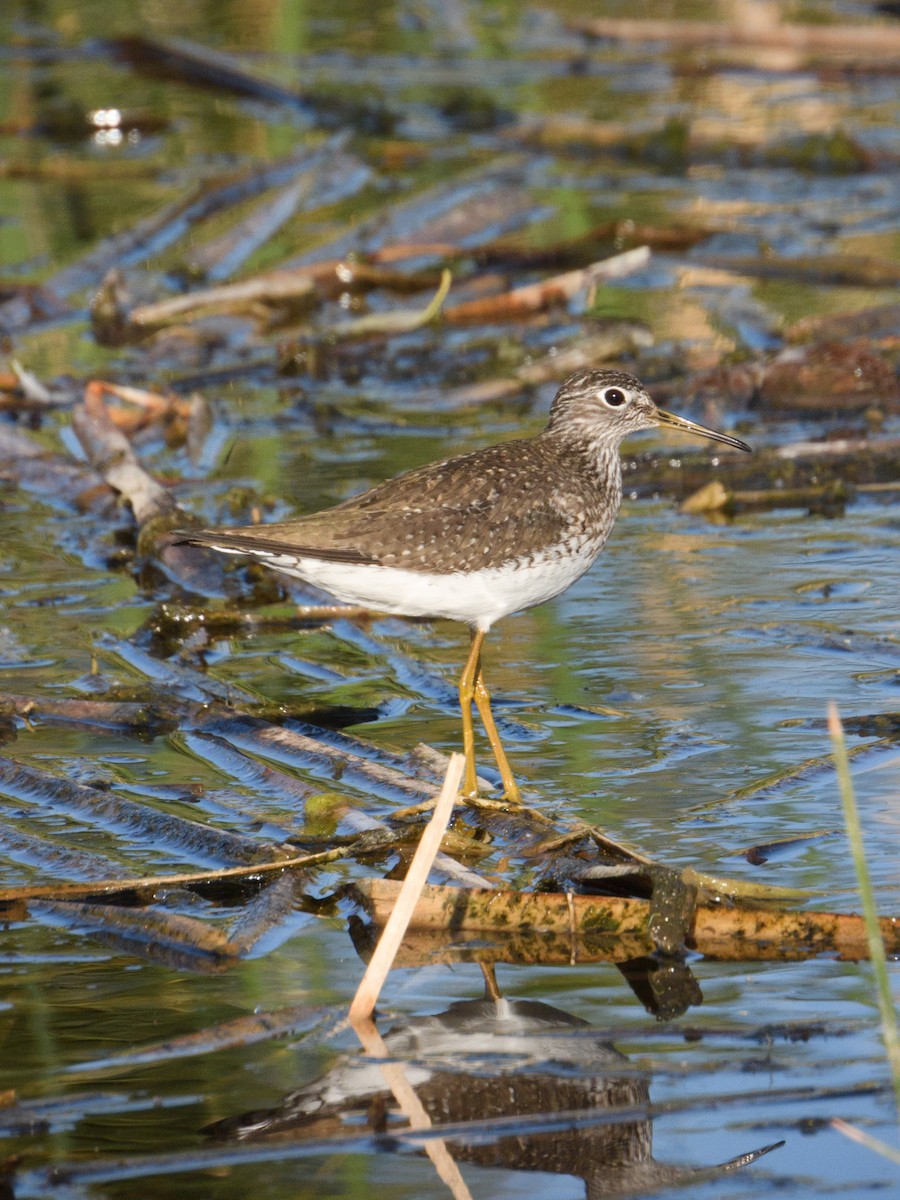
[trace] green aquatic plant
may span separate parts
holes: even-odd
[[[885,949],[863,843],[862,832],[850,770],[843,729],[836,705],[831,701],[828,712],[828,723],[849,842],[863,907],[864,922],[874,976],[882,1029],[882,1036],[891,1072],[895,1096],[900,1114],[900,1037],[887,967]]]

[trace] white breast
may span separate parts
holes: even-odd
[[[391,614],[419,617],[441,617],[464,622],[485,631],[503,616],[532,607],[560,594],[585,573],[599,554],[603,542],[592,540],[582,546],[571,548],[568,554],[536,557],[528,562],[481,569],[471,573],[430,574],[388,566],[340,563],[259,552],[252,552],[272,567],[323,589],[344,602]],[[217,546],[222,551],[236,553],[223,546]]]

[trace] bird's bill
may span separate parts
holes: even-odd
[[[658,409],[657,413],[660,425],[694,435],[717,441],[747,452],[752,452],[751,446],[737,438],[714,430],[663,409]]]

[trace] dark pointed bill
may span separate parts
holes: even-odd
[[[723,443],[746,452],[752,452],[752,448],[748,444],[737,438],[711,429],[702,425],[662,409],[658,409],[658,417],[661,425]]]

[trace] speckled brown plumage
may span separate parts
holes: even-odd
[[[476,793],[471,709],[474,700],[484,720],[509,800],[521,799],[497,734],[481,673],[480,652],[484,634],[501,617],[546,601],[564,591],[589,568],[600,552],[616,518],[621,498],[620,443],[629,433],[663,424],[673,426],[745,449],[742,442],[659,410],[637,380],[623,372],[582,370],[569,377],[555,396],[546,430],[534,438],[508,442],[423,466],[323,512],[262,526],[184,532],[179,538],[226,552],[250,554],[284,572],[313,583],[346,602],[389,613],[450,618],[468,623],[474,633],[471,650],[460,684],[466,766],[464,793]]]
[[[602,475],[584,459],[583,450],[544,436],[498,445],[413,470],[329,510],[285,522],[205,533],[196,537],[239,549],[277,552],[336,561],[366,563],[444,574],[527,560],[542,550],[611,527],[619,503],[617,459],[606,455]],[[556,481],[552,487],[537,486],[549,480]]]
[[[601,426],[599,438],[581,422],[599,375],[606,385],[633,389],[637,381],[621,372],[581,371],[569,378],[556,399],[548,428],[538,437],[503,443],[414,469],[328,510],[268,525],[185,533],[185,539],[256,554],[294,555],[330,561],[389,566],[443,575],[530,560],[554,547],[564,554],[569,543],[596,542],[598,554],[617,514],[621,492],[617,442],[605,436],[611,431]]]

